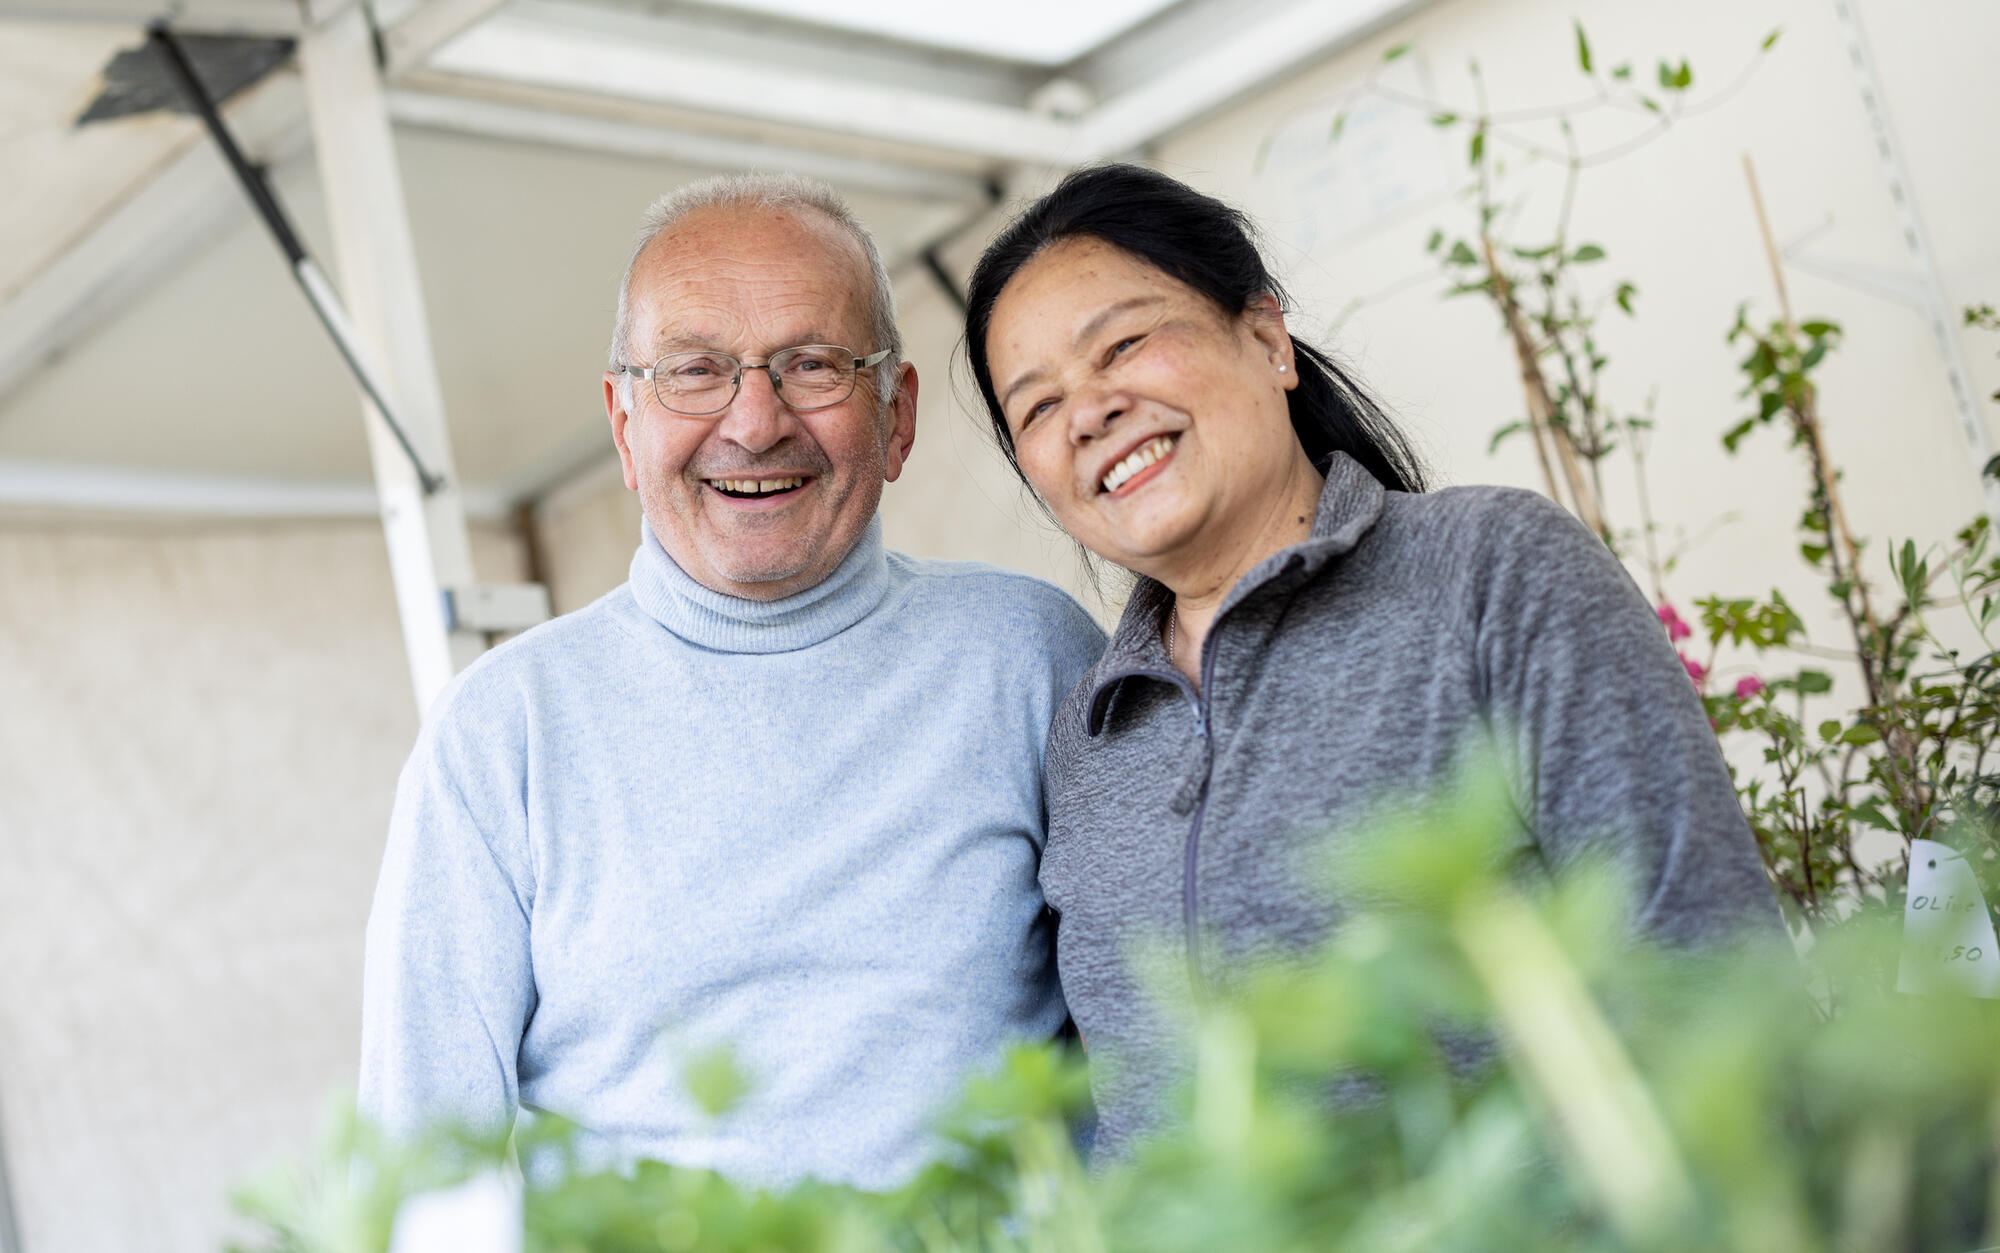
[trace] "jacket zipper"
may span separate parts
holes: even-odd
[[[1204,775],[1194,814],[1184,847],[1183,909],[1186,957],[1191,985],[1197,996],[1204,994],[1205,982],[1201,971],[1198,934],[1198,859],[1200,839],[1214,766],[1212,736],[1208,714],[1212,677],[1213,654],[1207,650],[1205,638],[1200,690],[1194,694],[1197,733],[1204,739]]]

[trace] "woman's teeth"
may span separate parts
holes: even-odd
[[[1113,492],[1142,470],[1157,462],[1173,449],[1174,441],[1173,437],[1163,435],[1150,440],[1118,463],[1102,478],[1102,489],[1106,492]]]
[[[732,495],[747,496],[765,495],[794,489],[803,486],[806,480],[802,477],[796,476],[776,479],[748,480],[711,480],[712,484],[719,490]]]

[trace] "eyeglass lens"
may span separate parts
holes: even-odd
[[[855,357],[847,349],[810,344],[773,353],[765,367],[747,367],[736,357],[723,353],[700,351],[669,354],[655,362],[653,380],[659,402],[672,411],[697,416],[719,412],[732,402],[746,368],[764,368],[780,396],[791,408],[805,410],[831,407],[850,396],[856,384]]]

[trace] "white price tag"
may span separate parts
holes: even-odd
[[[1897,991],[1907,993],[1955,993],[1984,998],[2000,998],[2000,953],[1996,953],[1995,925],[1972,869],[1961,853],[1935,841],[1913,840],[1911,850],[1904,932]]]
[[[396,1216],[390,1249],[392,1253],[520,1253],[523,1243],[523,1207],[519,1180],[509,1171],[490,1170],[456,1187],[413,1195],[404,1200]]]

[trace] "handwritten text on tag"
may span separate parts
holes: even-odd
[[[1897,990],[1906,993],[1955,993],[1985,998],[2000,998],[2000,959],[1993,920],[1972,869],[1961,853],[1935,841],[1912,840],[1904,935]]]

